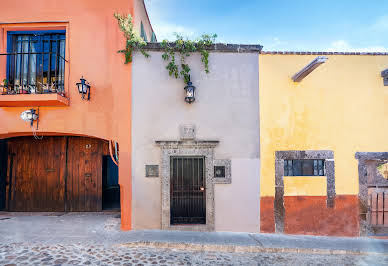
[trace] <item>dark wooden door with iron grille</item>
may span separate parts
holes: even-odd
[[[172,225],[183,224],[206,224],[206,188],[204,165],[205,157],[171,157],[170,162],[170,216],[171,214],[170,220]]]

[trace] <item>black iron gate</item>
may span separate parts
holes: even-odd
[[[171,157],[170,162],[170,202],[171,224],[206,224],[206,193],[205,195],[206,188],[204,174],[204,157]]]

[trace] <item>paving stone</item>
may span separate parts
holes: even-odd
[[[53,245],[40,248],[38,244],[31,244],[14,243],[16,244],[0,245],[0,265],[10,264],[11,265],[25,263],[25,265],[117,265],[227,265],[355,265],[388,265],[388,256],[380,255],[327,255],[295,253],[235,253],[200,251],[188,251],[168,249],[138,248],[133,248],[113,246],[81,245]]]

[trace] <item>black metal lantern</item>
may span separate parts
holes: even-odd
[[[79,93],[82,95],[82,99],[85,99],[85,95],[87,94],[87,96],[86,100],[90,100],[90,85],[82,76],[79,83],[76,83],[76,84],[78,88]]]
[[[195,100],[195,91],[196,87],[192,85],[192,83],[190,80],[185,87],[184,89],[186,93],[185,101],[190,104],[194,102]]]

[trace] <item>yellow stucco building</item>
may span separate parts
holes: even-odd
[[[388,67],[388,55],[381,53],[326,53],[262,52],[259,57],[260,123],[261,180],[260,184],[261,204],[261,232],[275,232],[355,236],[368,233],[385,234],[388,221],[388,208],[380,210],[378,205],[383,201],[388,202],[387,180],[374,169],[387,162],[388,140],[388,86],[384,86],[382,71]],[[318,164],[322,160],[324,167],[322,173],[312,175],[288,172],[297,169],[291,165],[307,159],[312,159],[314,173],[318,173]],[[328,59],[299,82],[294,82],[291,77],[319,56],[323,56]],[[302,169],[309,167],[302,162]]]

